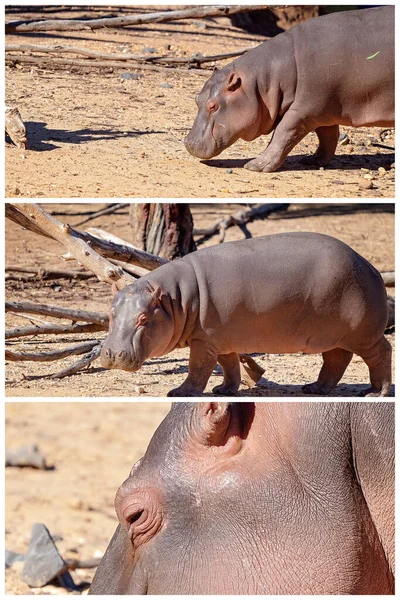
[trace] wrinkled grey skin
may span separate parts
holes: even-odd
[[[115,504],[120,523],[97,570],[90,590],[93,594],[394,594],[394,403],[176,403],[154,435],[144,457],[133,468],[130,475],[118,491]]]
[[[191,130],[185,140],[186,149],[197,158],[208,159],[216,156],[239,139],[250,141],[274,131],[270,144],[260,155],[245,165],[248,170],[271,172],[279,168],[291,150],[311,131],[315,131],[319,140],[318,151],[306,162],[325,167],[334,156],[339,136],[339,125],[356,127],[367,126],[394,127],[394,6],[387,7],[337,13],[312,19],[298,25],[255,48],[214,74],[206,83],[197,98],[198,114]]]
[[[111,312],[110,329],[101,351],[101,362],[104,367],[137,371],[147,358],[162,356],[176,348],[190,347],[189,373],[182,385],[168,393],[173,396],[200,396],[218,361],[224,371],[224,382],[212,390],[219,395],[233,395],[237,393],[241,380],[239,357],[240,353],[322,353],[324,363],[317,381],[304,387],[307,393],[326,394],[332,391],[341,378],[354,353],[362,357],[370,369],[371,388],[364,393],[375,396],[389,395],[391,382],[391,346],[383,335],[388,319],[387,296],[381,276],[371,264],[338,239],[319,234],[301,232],[278,234],[206,248],[162,266],[116,294]]]

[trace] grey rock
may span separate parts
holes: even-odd
[[[5,466],[20,467],[29,467],[46,470],[46,459],[40,452],[39,447],[35,444],[31,444],[14,450],[6,450],[5,455]]]
[[[138,80],[140,79],[145,75],[141,74],[135,74],[127,72],[124,72],[120,74],[121,81],[122,80]]]
[[[142,48],[142,50],[144,53],[154,54],[158,52],[157,51],[156,48],[152,47],[146,47]]]
[[[163,83],[158,86],[161,88],[169,88],[167,89],[173,88],[173,85],[169,83]]]
[[[42,587],[51,581],[55,578],[60,576],[67,571],[68,567],[59,553],[57,548],[48,530],[44,524],[37,523],[32,526],[30,544],[25,559],[24,567],[20,578],[31,587]]]
[[[6,549],[5,552],[5,566],[6,568],[10,568],[15,562],[20,562],[25,560],[25,556],[24,554],[20,554]]]

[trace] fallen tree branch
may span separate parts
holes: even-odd
[[[95,360],[99,357],[101,350],[101,344],[96,345],[86,356],[79,360],[71,366],[52,375],[51,376],[52,379],[60,379],[67,376],[71,375],[88,366]]]
[[[94,19],[84,21],[71,19],[57,19],[41,21],[10,21],[5,23],[5,33],[20,32],[26,33],[32,32],[95,30],[96,29],[125,27],[150,23],[158,23],[184,19],[216,17],[221,16],[227,16],[243,12],[247,12],[269,8],[282,8],[282,6],[249,5],[235,6],[211,6],[197,6],[181,10],[167,11],[124,17],[118,17]]]
[[[105,258],[117,260],[142,267],[151,270],[168,262],[167,259],[162,258],[127,245],[122,246],[112,242],[106,241],[85,232],[81,232],[70,227],[70,235],[86,242],[92,249]],[[6,203],[5,208],[5,213],[6,217],[13,221],[34,232],[51,238],[48,232],[39,227],[37,220],[28,218],[25,213],[29,213],[29,207],[38,207],[34,204],[28,204],[26,209],[26,204],[14,204]],[[128,274],[128,283],[132,283],[135,279]],[[63,227],[61,223],[49,215],[49,218],[54,220],[59,226]],[[74,255],[68,248],[73,258],[81,262],[83,261]],[[70,257],[68,255],[65,258],[67,261]],[[112,264],[111,268],[116,268]],[[89,270],[94,270],[88,266]],[[108,280],[107,283],[113,283]],[[25,206],[24,210],[20,209]]]
[[[99,239],[111,242],[118,245],[128,247],[133,249],[136,251],[140,252],[142,251],[133,245],[110,233],[99,228],[89,228],[85,231],[88,233]],[[150,270],[150,269],[130,264],[126,262],[120,261],[113,259],[109,259],[114,263],[119,265],[120,267],[134,275],[136,277],[141,277],[147,274]]]
[[[11,361],[24,361],[47,362],[61,359],[71,355],[79,355],[88,352],[101,343],[98,341],[93,341],[89,342],[86,342],[68,347],[64,349],[47,352],[42,352],[34,353],[22,351],[17,353],[7,349],[5,351],[5,359]]]
[[[100,324],[108,327],[109,318],[107,314],[98,312],[69,309],[49,305],[35,304],[27,302],[5,302],[5,312],[24,313],[39,314],[59,318],[68,319],[72,321],[82,321]]]
[[[186,69],[182,68],[148,64],[116,61],[100,61],[89,59],[72,59],[52,57],[36,57],[23,55],[9,54],[5,55],[6,64],[20,64],[25,63],[42,65],[46,64],[55,69],[59,66],[92,67],[119,69],[146,70],[163,72],[164,73],[188,73],[210,75],[212,69],[198,69],[194,68]]]
[[[90,273],[75,271],[71,271],[51,270],[39,268],[39,269],[24,267],[9,266],[5,267],[5,272],[18,273],[18,272],[36,275],[40,280],[49,279],[89,279],[95,277],[94,273]],[[18,279],[17,275],[14,279]],[[12,279],[9,276],[8,279]]]
[[[47,334],[68,334],[85,333],[103,331],[107,329],[107,327],[103,325],[95,323],[66,325],[62,324],[48,323],[44,325],[35,325],[24,327],[17,327],[5,331],[5,340],[19,337],[23,337]]]
[[[168,65],[182,64],[183,65],[197,65],[209,62],[215,62],[240,56],[253,47],[244,49],[220,54],[205,56],[199,55],[195,55],[191,57],[179,57],[164,55],[150,55],[143,56],[125,53],[123,54],[98,52],[86,48],[61,45],[51,45],[51,46],[35,44],[5,44],[5,52],[24,52],[26,56],[32,56],[32,53],[50,53],[54,54],[61,53],[68,53],[98,59],[104,61],[121,61],[125,63],[129,61],[140,63],[156,63]]]
[[[207,228],[197,229],[193,229],[193,235],[198,236],[210,237],[219,232],[220,234],[219,243],[223,242],[225,238],[226,229],[234,225],[242,226],[244,225],[253,219],[266,216],[275,211],[286,210],[290,204],[274,203],[268,204],[257,204],[251,208],[249,206],[238,211],[233,215],[219,219],[214,224]]]
[[[126,207],[126,203],[118,203],[114,204],[111,204],[104,208],[100,210],[93,213],[81,221],[75,224],[75,227],[80,226],[98,217],[107,215],[115,213],[115,212],[121,208]]]

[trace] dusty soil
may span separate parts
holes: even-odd
[[[383,198],[394,197],[393,151],[370,146],[371,140],[395,145],[392,130],[382,141],[379,128],[342,129],[351,143],[338,147],[337,156],[325,170],[302,166],[300,159],[316,150],[316,135],[311,133],[298,145],[278,172],[271,174],[253,173],[242,166],[265,148],[268,138],[264,137],[250,143],[239,141],[217,158],[202,162],[187,153],[182,141],[193,123],[196,112],[194,99],[211,73],[210,64],[204,73],[166,69],[161,71],[83,67],[59,69],[49,66],[18,64],[6,68],[6,103],[18,105],[27,127],[29,149],[24,160],[14,147],[6,148],[6,197],[90,198],[171,197],[210,197],[233,198],[249,197],[292,198]],[[7,43],[62,44],[111,53],[129,52],[143,55],[149,47],[155,49],[158,54],[188,57],[194,54],[212,55],[256,46],[266,38],[234,28],[226,17],[204,21],[192,20],[133,27],[123,29],[7,36]],[[36,12],[9,14],[8,19],[82,18],[94,15],[87,10],[64,10],[42,13],[39,6]],[[96,7],[98,17],[125,13],[108,7]],[[374,177],[372,190],[363,188],[365,172],[361,169],[367,169]],[[123,71],[141,74],[139,79],[122,79]],[[130,8],[141,13],[155,9],[148,6]],[[379,166],[387,171],[378,173]]]
[[[162,358],[147,361],[138,373],[103,370],[96,360],[89,369],[65,379],[49,379],[50,375],[75,362],[76,358],[70,357],[56,363],[6,362],[6,396],[61,397],[165,397],[168,391],[181,384],[187,372],[189,351],[183,348]],[[394,270],[394,204],[330,204],[291,204],[288,211],[273,213],[268,219],[252,221],[247,227],[252,236],[288,231],[314,231],[335,236],[348,244],[374,264],[381,271]],[[111,302],[111,291],[108,285],[93,279],[86,282],[61,280],[54,281],[6,281],[6,299],[12,301],[26,301],[106,312]],[[258,385],[250,390],[242,385],[239,396],[302,396],[301,386],[316,379],[321,363],[320,355],[258,355],[255,360],[267,371]],[[64,252],[58,244],[26,231],[7,219],[6,226],[6,266],[17,266],[60,269],[75,268],[74,264],[62,262],[58,256]],[[16,351],[47,351],[61,348],[83,339],[104,338],[104,333],[95,334],[62,336],[45,336],[8,341],[6,346]],[[349,366],[340,384],[331,394],[335,396],[355,396],[368,385],[368,370],[364,362],[356,356]],[[238,204],[196,204],[191,205],[195,227],[204,227],[238,210]],[[97,218],[87,225],[103,228],[128,241],[132,240],[128,219],[128,210],[124,208],[122,213]],[[76,214],[101,208],[100,204],[69,204],[44,204],[46,210],[61,214],[56,217],[73,225],[84,218]],[[6,328],[29,323],[20,316],[6,313]],[[244,235],[237,226],[227,230],[226,241],[241,239]],[[221,373],[218,368],[213,374],[206,389],[207,395],[221,380]],[[211,237],[204,245],[217,244],[217,237]],[[394,348],[394,334],[387,337]],[[388,292],[393,295],[393,287]]]
[[[53,536],[60,536],[57,546],[64,559],[88,560],[103,554],[117,524],[113,503],[117,488],[126,479],[133,464],[142,456],[155,429],[169,410],[170,403],[71,403],[6,403],[6,447],[10,449],[36,443],[52,469],[46,470],[7,467],[5,475],[5,512],[6,530],[5,545],[7,549],[22,553],[27,551],[32,525],[37,522],[44,522]],[[51,585],[31,590],[28,585],[20,581],[21,562],[6,571],[6,594],[57,594],[66,593],[65,589]],[[79,569],[72,573],[75,583],[84,590],[92,580],[95,570]]]

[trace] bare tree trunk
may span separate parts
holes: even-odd
[[[197,249],[193,237],[193,221],[189,205],[180,203],[171,203],[167,204],[157,203],[147,203],[145,204],[132,204],[130,208],[130,219],[133,230],[133,244],[143,250],[170,260],[183,256]]]

